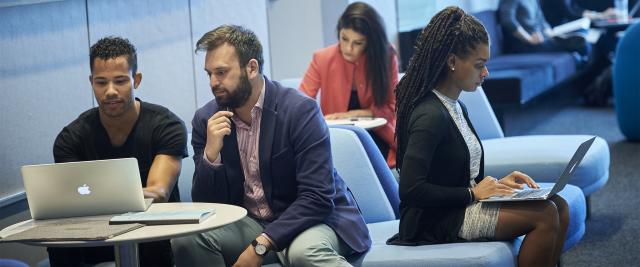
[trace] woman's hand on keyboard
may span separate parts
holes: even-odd
[[[539,188],[539,187],[532,178],[527,175],[523,173],[518,171],[515,171],[499,180],[499,183],[503,184],[511,188],[516,189],[522,189],[524,188],[524,184],[528,185],[528,187],[533,188]]]
[[[481,182],[474,187],[472,189],[474,195],[476,200],[484,199],[495,196],[509,195],[513,194],[513,189],[505,185],[498,182],[496,178],[490,176],[486,176]]]

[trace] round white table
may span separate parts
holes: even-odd
[[[332,125],[353,125],[367,130],[376,128],[383,125],[387,123],[386,119],[379,117],[372,118],[370,117],[357,117],[353,118],[340,119],[330,120],[326,120],[327,125],[331,126]]]
[[[161,225],[145,226],[109,239],[97,241],[85,241],[23,242],[26,244],[38,246],[57,247],[84,247],[107,246],[114,246],[117,266],[139,266],[137,243],[164,240],[204,232],[235,222],[245,217],[247,212],[244,208],[232,205],[213,203],[157,203],[150,206],[148,211],[166,211],[211,208],[215,209],[215,214],[198,224],[183,224]],[[36,221],[31,219],[7,227],[0,232],[0,236],[6,236],[26,230],[37,224],[53,220],[46,220]],[[101,218],[108,219],[114,215],[105,215],[103,216],[92,216],[92,218]]]

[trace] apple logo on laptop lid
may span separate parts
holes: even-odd
[[[86,185],[88,184],[83,184],[83,185],[78,187],[77,190],[77,192],[81,195],[89,195],[91,193],[90,186]]]

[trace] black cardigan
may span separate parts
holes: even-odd
[[[463,241],[457,236],[464,219],[465,208],[470,202],[469,188],[470,166],[469,151],[464,139],[446,108],[434,94],[430,94],[414,110],[409,120],[406,149],[402,162],[400,178],[400,218],[399,233],[388,240],[387,244],[402,245],[416,245],[456,242]],[[484,178],[484,155],[482,155],[479,175],[474,179],[479,182]],[[464,117],[476,137],[478,137],[467,115],[466,107],[461,103]]]

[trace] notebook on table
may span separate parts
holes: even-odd
[[[115,216],[110,219],[109,223],[112,224],[141,223],[147,225],[185,224],[198,224],[215,214],[215,209],[188,209],[186,210],[160,211],[130,212]]]
[[[495,202],[518,201],[541,200],[548,199],[564,189],[574,171],[575,172],[576,168],[582,160],[592,144],[595,140],[596,137],[593,137],[581,144],[577,149],[553,187],[548,188],[516,190],[516,194],[504,196],[496,196],[480,200],[482,202]]]
[[[36,220],[84,216],[114,214],[136,211],[144,211],[150,203],[144,200],[138,164],[135,158],[116,159],[23,166],[21,170],[29,207],[32,218]]]

